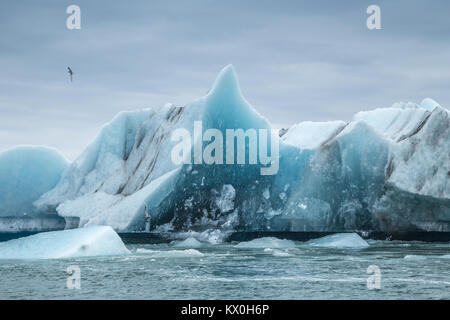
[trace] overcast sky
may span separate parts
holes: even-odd
[[[445,107],[450,107],[450,1],[375,0],[336,1],[202,0],[124,1],[0,0],[0,151],[18,144],[37,144],[57,147],[68,159],[74,159],[95,136],[103,125],[119,111],[162,105],[167,102],[184,105],[201,96],[209,89],[221,68],[232,62],[239,76],[242,90],[248,101],[277,127],[286,127],[294,123],[309,120],[319,121],[336,119],[349,120],[356,111],[389,106],[398,101],[412,101],[419,104],[424,97],[431,97]],[[374,3],[381,7],[382,30],[367,30],[367,7]],[[70,30],[66,28],[67,8],[71,3],[81,7],[81,30]],[[73,83],[69,81],[67,66],[71,66],[75,74]]]

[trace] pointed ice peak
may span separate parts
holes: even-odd
[[[217,77],[211,90],[207,96],[209,99],[213,99],[225,97],[232,98],[242,98],[242,94],[240,88],[238,79],[234,68],[232,64],[228,64],[225,68],[222,69]]]
[[[242,95],[236,73],[233,66],[230,64],[221,70],[215,81],[211,90],[205,98],[206,108],[203,117],[203,122],[211,128],[240,128],[245,130],[251,128],[255,129],[260,128],[270,128],[269,122],[256,111],[245,99]]]
[[[436,107],[440,107],[440,105],[434,100],[430,98],[425,98],[421,103],[421,107],[431,112]]]

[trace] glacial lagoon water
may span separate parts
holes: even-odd
[[[117,256],[90,257],[50,260],[32,260],[0,261],[0,299],[450,299],[450,243],[439,243],[384,241],[369,241],[370,247],[359,249],[346,249],[315,247],[302,242],[295,242],[294,246],[281,246],[273,248],[238,246],[236,242],[212,245],[200,245],[194,242],[191,248],[165,244],[126,245],[132,254]],[[70,289],[65,286],[69,275],[65,272],[69,266],[79,266],[81,273],[81,289]],[[367,280],[372,274],[366,273],[370,264],[379,267],[381,274],[380,289],[368,289]]]

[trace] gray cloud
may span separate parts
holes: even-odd
[[[450,7],[449,1],[324,1],[230,1],[208,0],[184,1],[15,1],[5,0],[0,3],[0,150],[19,144],[46,144],[56,147],[72,160],[92,140],[102,125],[122,110],[162,105],[166,102],[185,104],[204,94],[212,84],[217,72],[228,63],[233,63],[239,75],[244,95],[261,113],[279,127],[306,120],[348,119],[359,110],[387,106],[397,101],[420,101],[429,95],[448,108],[450,104],[449,36],[450,23],[445,15]],[[66,6],[77,3],[82,9],[82,29],[78,31],[66,30]],[[382,11],[382,30],[369,31],[366,27],[366,7],[374,3],[379,4]],[[75,81],[69,84],[66,70],[68,64],[74,69]]]

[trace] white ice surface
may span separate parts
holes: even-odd
[[[107,225],[111,226],[118,231],[126,231],[134,220],[141,217],[144,222],[144,205],[148,202],[148,210],[151,212],[152,207],[157,206],[173,189],[179,170],[176,169],[154,180],[149,184],[140,190],[130,196],[116,195],[112,195],[102,192],[90,193],[76,199],[63,202],[57,209],[58,213],[62,216],[76,216],[80,217],[80,226],[101,225]]]
[[[305,121],[294,125],[288,129],[288,131],[282,136],[281,140],[286,143],[297,147],[301,149],[313,149],[318,148],[321,144],[325,142],[332,137],[338,132],[345,126],[345,121],[340,121],[318,122]]]
[[[0,259],[54,259],[93,256],[118,255],[128,254],[129,252],[116,232],[110,226],[94,226],[96,227],[83,228],[61,231],[45,232],[30,236],[0,243]]]
[[[290,248],[295,248],[295,244],[294,242],[290,240],[280,239],[273,237],[262,237],[264,238],[260,238],[245,242],[241,242],[236,245],[235,247],[245,249],[254,249],[263,248],[261,249],[269,248],[273,249]]]
[[[407,139],[403,140],[392,147],[391,152],[393,160],[392,165],[393,171],[389,178],[389,182],[401,189],[409,192],[437,198],[450,199],[450,114],[448,110],[437,106],[429,115],[419,131]]]
[[[163,250],[165,251],[159,250],[154,250],[143,248],[138,248],[135,253],[142,254],[146,254],[150,255],[155,258],[195,258],[202,257],[205,255],[199,251],[195,249],[175,250]]]
[[[412,103],[396,103],[393,107],[387,108],[379,108],[369,111],[361,111],[354,115],[353,121],[363,121],[372,127],[377,133],[395,141],[403,137],[412,133],[427,116],[430,113],[425,109],[420,107]]]
[[[186,248],[198,248],[203,246],[203,243],[202,243],[194,238],[192,237],[190,237],[186,239],[175,243],[173,246],[175,247]]]
[[[309,245],[318,247],[339,248],[353,248],[357,249],[369,247],[369,244],[356,233],[337,233],[339,234],[334,234],[320,238],[311,240],[306,243]]]

